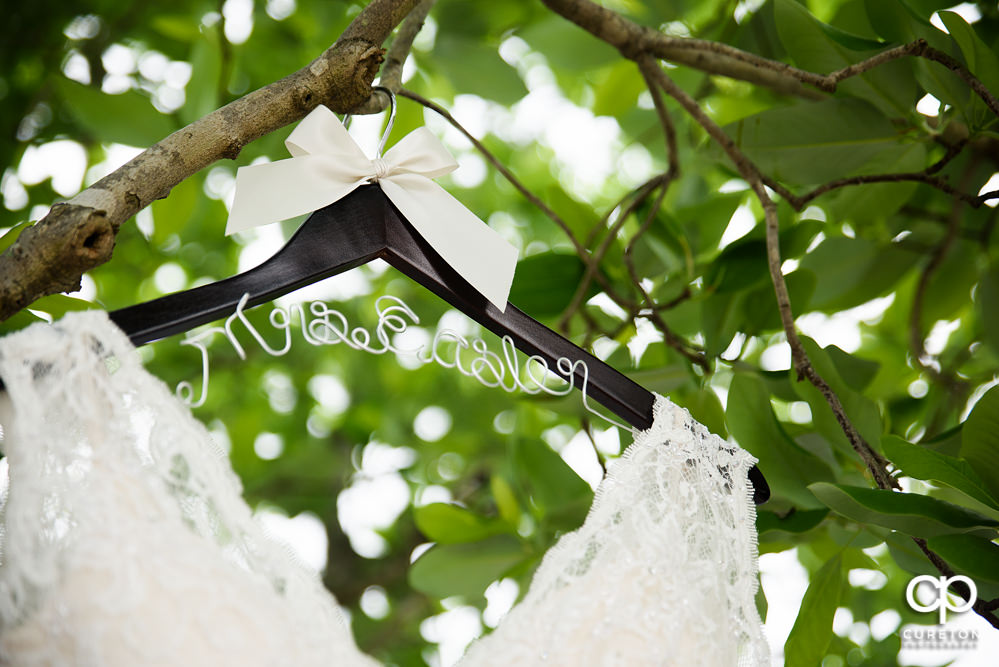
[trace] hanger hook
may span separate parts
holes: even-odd
[[[378,85],[372,86],[372,90],[380,91],[387,95],[389,100],[389,117],[388,122],[379,142],[377,149],[377,158],[381,158],[393,127],[396,114],[396,101],[395,94],[387,87]],[[345,128],[349,129],[352,114],[347,114],[344,118],[342,122]]]

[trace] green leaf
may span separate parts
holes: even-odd
[[[927,546],[939,555],[950,565],[970,577],[977,582],[984,581],[999,583],[999,546],[989,540],[969,535],[948,535],[932,538],[927,541]]]
[[[769,532],[776,532],[798,534],[807,532],[820,524],[829,513],[828,509],[797,511],[793,510],[782,516],[778,513],[765,510],[758,510],[756,523],[758,532],[762,536]]]
[[[976,261],[980,251],[978,244],[964,239],[955,239],[946,257],[931,278],[923,299],[922,326],[928,332],[936,321],[955,319],[958,313],[968,305],[969,295],[979,276],[979,269]]]
[[[999,60],[994,51],[985,44],[977,34],[974,28],[959,14],[949,11],[940,11],[939,16],[953,39],[958,44],[969,70],[991,91],[999,90]],[[995,119],[980,100],[976,98],[977,115],[980,123],[989,124]]]
[[[865,441],[877,450],[883,430],[881,415],[876,403],[862,394],[852,389],[841,377],[839,367],[833,362],[828,350],[837,350],[836,358],[854,373],[857,366],[844,361],[850,356],[833,346],[821,348],[810,338],[802,336],[801,341],[814,368],[837,394],[847,415]],[[850,457],[854,454],[850,443],[825,397],[815,386],[807,382],[795,382],[796,372],[790,368],[789,375],[794,390],[798,396],[808,402],[816,430],[829,442],[837,446]]]
[[[14,244],[21,234],[34,223],[30,221],[26,221],[9,228],[0,238],[0,253],[4,252],[9,247]]]
[[[897,436],[889,435],[882,438],[882,446],[887,457],[908,476],[923,480],[936,481],[947,485],[986,505],[999,509],[999,501],[989,492],[984,483],[971,464],[960,458],[949,456],[916,444],[911,443]]]
[[[514,68],[509,65],[499,56],[498,48],[477,40],[470,40],[445,34],[438,36],[434,50],[427,55],[448,78],[456,91],[463,93],[469,93],[507,105],[511,105],[527,94],[527,89]]]
[[[881,244],[863,238],[832,237],[825,240],[801,260],[800,268],[809,270],[821,277],[812,296],[810,307],[825,311],[835,311],[857,306],[892,291],[899,279],[913,267],[920,256],[891,244]]]
[[[754,240],[738,241],[726,247],[705,273],[705,285],[718,293],[748,290],[769,280],[769,275],[766,260],[766,252],[765,241]]]
[[[629,61],[621,61],[599,71],[597,76],[602,76],[602,80],[594,86],[594,98],[593,113],[598,116],[604,115],[616,117],[622,115],[631,110],[636,105],[640,93],[647,89],[643,78],[633,63]]]
[[[989,345],[994,353],[999,354],[999,307],[995,307],[999,302],[999,265],[995,265],[989,271],[984,274],[979,282],[975,298],[978,315],[982,323],[984,342]]]
[[[860,358],[846,352],[834,345],[829,345],[822,349],[831,361],[842,380],[853,390],[862,391],[867,387],[877,374],[880,367],[878,362]]]
[[[726,126],[724,130],[735,142],[764,172],[780,181],[793,185],[819,184],[856,173],[874,161],[899,161],[910,148],[898,142],[897,132],[885,115],[866,102],[854,99],[830,99],[824,101],[771,109],[748,117]]]
[[[493,497],[497,507],[500,517],[509,524],[513,526],[517,526],[521,515],[521,510],[512,487],[504,478],[498,475],[493,475],[490,480],[490,485]]]
[[[424,552],[410,568],[409,581],[414,588],[435,597],[442,598],[459,595],[471,598],[481,596],[489,585],[524,560],[527,555],[519,541],[507,535],[498,535],[478,542],[459,544],[437,545]]]
[[[860,61],[883,49],[883,45],[836,29],[817,20],[804,6],[793,0],[776,0],[774,6],[776,25],[781,42],[799,67],[813,72],[830,73]],[[915,81],[910,67],[903,63],[888,64],[842,82],[838,90],[866,100],[886,113],[896,115],[908,113],[916,92]]]
[[[920,19],[928,23],[933,13],[949,7],[953,7],[953,0],[899,0],[899,4]]]
[[[154,30],[174,40],[181,41],[194,41],[200,35],[197,22],[192,22],[188,16],[181,14],[159,14],[153,18],[150,24]]]
[[[745,295],[729,292],[711,294],[706,300],[701,303],[701,326],[705,341],[705,353],[710,357],[717,356],[726,350],[734,336],[740,329],[742,325],[742,318],[741,305]]]
[[[710,431],[723,438],[727,437],[724,408],[716,394],[707,388],[686,392],[674,392],[673,399],[679,405],[687,409],[693,418],[708,427]]]
[[[189,124],[215,110],[219,105],[219,92],[224,86],[220,80],[222,69],[222,48],[219,42],[220,38],[219,32],[214,29],[201,33],[192,45],[190,59],[192,69],[195,74],[185,89],[185,102],[179,111],[179,115],[184,124]]]
[[[812,667],[821,663],[833,635],[833,618],[840,601],[844,585],[844,571],[841,554],[837,554],[812,576],[804,596],[796,619],[784,647],[785,663],[788,667]]]
[[[174,234],[182,235],[187,225],[193,222],[198,211],[204,208],[205,196],[202,188],[203,180],[200,175],[192,175],[174,187],[167,197],[153,202],[150,207],[153,215],[154,228],[151,240],[155,245],[160,246],[168,241],[170,236]]]
[[[0,323],[0,335],[6,335],[24,328],[32,324],[45,320],[27,309],[23,309]]]
[[[44,312],[52,316],[54,320],[58,320],[68,312],[99,309],[99,305],[93,302],[68,296],[64,294],[55,294],[39,299],[31,304],[30,308],[33,310]]]
[[[672,212],[672,219],[678,222],[684,237],[699,258],[714,255],[717,251],[719,242],[736,210],[746,199],[745,193],[740,192],[732,193],[713,193],[711,197],[679,208]],[[660,211],[659,218],[667,217],[671,214],[664,209]],[[655,233],[659,226],[655,225],[651,230]]]
[[[508,526],[500,521],[477,515],[466,509],[456,505],[445,503],[432,503],[414,509],[414,519],[418,528],[429,540],[443,544],[475,542],[505,531]]]
[[[829,196],[820,198],[818,202],[825,207],[833,219],[843,219],[866,223],[872,220],[883,219],[895,214],[911,197],[920,184],[913,182],[901,182],[897,183],[873,183],[843,188]],[[922,143],[904,143],[885,151],[872,159],[860,169],[850,175],[863,175],[893,173],[918,172],[925,168],[927,151]]]
[[[510,302],[531,316],[538,319],[557,316],[566,308],[578,288],[584,273],[585,267],[577,255],[551,252],[528,256],[518,262],[509,298]],[[590,292],[595,293],[595,285]]]
[[[891,532],[884,539],[892,558],[899,567],[912,574],[926,574],[939,575],[939,573],[929,561],[921,550],[909,536],[896,532]]]
[[[971,101],[967,85],[949,69],[939,62],[920,59],[916,63],[916,76],[919,83],[927,92],[945,104],[967,114]]]
[[[821,502],[839,514],[855,521],[881,526],[919,537],[931,537],[947,534],[975,532],[987,535],[994,534],[999,522],[953,504],[926,496],[910,493],[899,493],[887,490],[856,487],[818,482],[808,487]]]
[[[543,518],[552,522],[555,526],[567,529],[576,529],[582,522],[593,498],[593,492],[589,485],[577,475],[559,455],[543,442],[535,440],[517,440],[514,445],[514,459],[519,473],[525,478],[531,499]]]
[[[173,132],[175,128],[170,118],[155,109],[148,98],[133,89],[118,95],[110,95],[68,79],[59,78],[56,87],[68,110],[84,129],[102,142],[114,142],[140,147],[147,147],[157,142]]]
[[[766,386],[760,378],[752,374],[738,373],[733,378],[728,394],[726,417],[730,432],[740,445],[759,459],[759,467],[764,473],[775,496],[783,496],[802,508],[817,508],[821,506],[806,488],[806,483],[815,480],[829,480],[833,478],[832,472],[825,463],[790,439],[774,415]]]
[[[852,51],[866,51],[886,48],[887,44],[882,41],[869,39],[846,31],[829,24],[819,22],[819,26],[825,34],[832,40]]]
[[[976,404],[963,426],[962,435],[961,456],[974,466],[994,497],[999,497],[999,386],[994,386],[986,392]]]
[[[544,55],[550,65],[558,69],[578,71],[589,71],[608,64],[620,62],[620,55],[614,48],[575,25],[557,16],[549,16],[518,33],[533,49]]]
[[[761,584],[757,586],[757,591],[755,595],[755,605],[760,618],[764,620],[767,616],[768,608],[768,603],[765,592]]]

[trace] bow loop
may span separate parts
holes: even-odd
[[[333,113],[324,106],[319,106],[298,125],[285,142],[293,158],[240,168],[237,174],[235,195],[226,230],[226,235],[261,225],[286,219],[324,207],[340,199],[365,183],[374,180],[413,226],[457,272],[501,311],[505,309],[517,260],[517,250],[432,180],[456,169],[459,164],[434,135],[422,127],[407,135],[381,157],[371,160],[365,155]]]
[[[401,171],[420,174],[431,179],[438,178],[457,169],[459,165],[455,159],[437,138],[425,127],[419,127],[404,137],[385,153],[385,158]]]
[[[300,157],[306,155],[323,155],[365,163],[368,159],[333,113],[327,107],[320,105],[300,122],[285,141],[286,148],[293,157]]]

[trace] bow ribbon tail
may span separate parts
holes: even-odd
[[[336,168],[338,161],[322,155],[305,155],[275,162],[241,167],[237,172],[235,193],[225,232],[228,235],[262,225],[291,218],[320,209],[345,196],[365,182],[366,178],[348,168]]]
[[[505,310],[515,271],[518,253],[517,249],[433,181],[419,174],[395,173],[379,181],[383,191],[419,233],[451,267],[502,312]]]

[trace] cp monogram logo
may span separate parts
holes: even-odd
[[[939,609],[939,624],[943,625],[946,621],[947,610],[960,613],[969,610],[973,605],[977,597],[977,587],[971,579],[963,575],[958,575],[951,577],[935,577],[928,575],[921,575],[912,579],[909,583],[906,590],[906,599],[909,605],[914,611],[923,612],[931,612]],[[959,581],[965,583],[970,590],[970,598],[957,605],[953,605],[947,595],[947,589],[951,583]],[[922,605],[915,598],[916,589],[923,581],[937,589],[937,600],[927,605]]]

